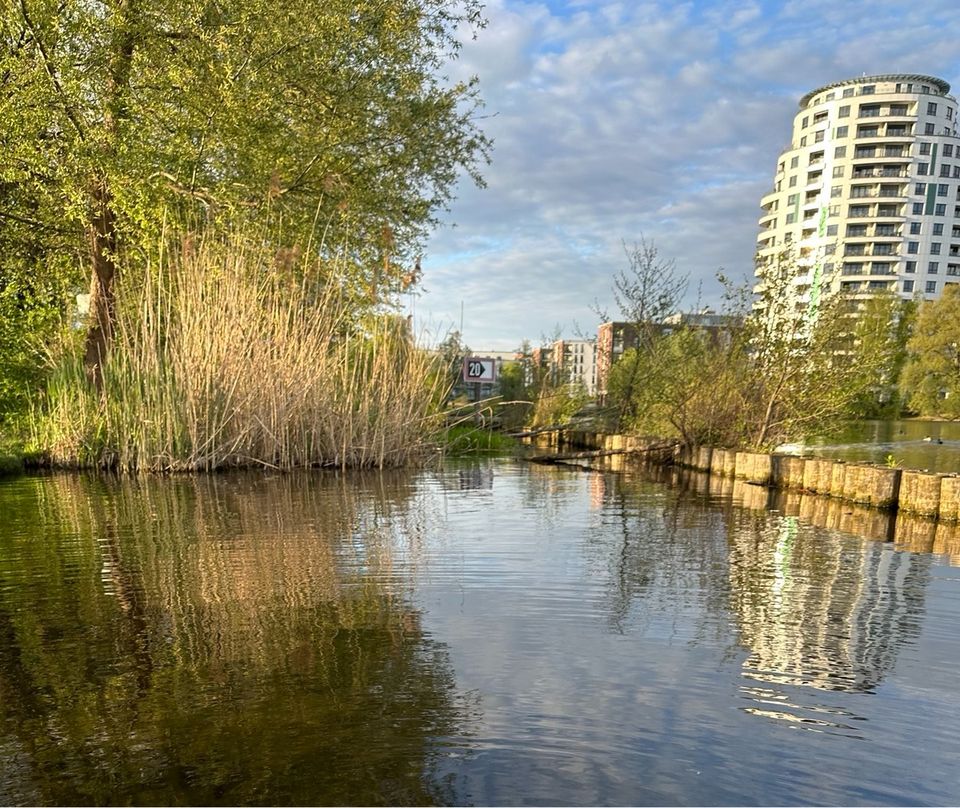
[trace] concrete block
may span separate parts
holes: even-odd
[[[713,450],[712,447],[704,446],[700,446],[697,450],[695,464],[695,468],[700,471],[709,472],[711,467],[711,462]]]
[[[770,485],[772,481],[773,471],[773,462],[771,454],[761,453],[751,453],[750,468],[750,475],[747,479],[752,482],[763,485]]]
[[[953,475],[943,477],[941,483],[940,502],[939,507],[938,518],[945,522],[957,522],[960,517],[960,476]]]
[[[946,475],[920,471],[904,470],[901,475],[901,483],[899,501],[899,508],[904,512],[926,517],[938,517],[940,508],[940,497],[942,481]]]
[[[844,484],[846,472],[846,464],[842,461],[833,461],[830,470],[830,485],[829,492],[823,492],[837,498],[842,498],[844,491]]]
[[[861,465],[859,469],[855,501],[880,509],[889,509],[897,506],[899,497],[901,474],[901,469],[872,465]]]
[[[747,452],[739,451],[735,453],[735,479],[745,479],[749,478],[752,472],[753,465],[752,458],[752,454]]]

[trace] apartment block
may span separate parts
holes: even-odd
[[[906,298],[937,299],[946,284],[960,282],[960,140],[957,127],[958,105],[948,83],[936,77],[916,74],[885,74],[848,79],[823,86],[803,95],[793,122],[790,143],[779,157],[772,190],[761,199],[756,272],[761,284],[765,265],[786,252],[797,262],[793,288],[797,310],[810,309],[824,290],[842,291],[864,298],[888,289]]]

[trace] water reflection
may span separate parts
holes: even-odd
[[[252,475],[132,480],[72,477],[25,478],[0,488],[0,803],[59,803],[828,804],[952,804],[960,795],[952,767],[960,743],[956,622],[960,615],[957,528],[884,516],[841,503],[663,469],[647,475],[485,461],[453,464],[408,476]]]
[[[382,523],[410,497],[409,481],[381,477],[348,483],[328,477],[265,479],[259,476],[124,480],[58,476],[20,480],[0,501],[0,679],[0,721],[17,766],[0,779],[12,801],[52,804],[125,802],[215,804],[280,803],[427,804],[453,801],[453,782],[436,776],[437,736],[463,736],[470,705],[457,697],[445,647],[423,634],[420,614],[397,581],[394,567],[415,557]],[[414,523],[402,535],[417,536]]]
[[[902,551],[904,542],[912,549],[932,549],[935,524],[909,520],[825,498],[777,492],[758,486],[684,470],[649,468],[642,474],[671,484],[658,506],[630,510],[624,498],[624,539],[619,557],[614,612],[617,626],[628,605],[646,588],[654,592],[661,607],[670,602],[662,592],[690,586],[704,593],[702,599],[708,618],[726,607],[734,617],[738,644],[749,652],[742,661],[740,695],[751,703],[742,709],[749,714],[820,732],[835,732],[858,738],[860,715],[810,696],[811,691],[872,693],[896,663],[900,650],[919,636],[932,560],[929,555]],[[724,547],[703,538],[716,534],[702,527],[721,519]],[[854,532],[874,540],[858,545],[831,530]],[[656,551],[634,551],[657,533]],[[686,581],[677,572],[687,569],[702,573]],[[686,525],[694,513],[697,529],[688,534]],[[898,525],[902,544],[887,543],[894,535]],[[729,578],[721,583],[715,572],[723,568]],[[930,535],[919,547],[917,531]],[[673,578],[665,581],[661,569],[669,570]]]

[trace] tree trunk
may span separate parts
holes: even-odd
[[[89,322],[85,345],[84,362],[86,374],[98,392],[102,392],[103,380],[103,367],[112,341],[115,312],[113,283],[116,275],[115,255],[117,244],[115,222],[105,178],[101,178],[93,193],[95,204],[95,214],[89,225],[92,263],[89,312]]]
[[[93,181],[91,191],[91,217],[88,228],[91,245],[91,264],[90,315],[84,357],[85,370],[92,384],[102,393],[104,366],[112,340],[115,319],[114,282],[117,271],[116,260],[118,244],[115,213],[108,177],[109,165],[116,154],[121,124],[126,115],[126,97],[129,86],[136,38],[135,27],[139,12],[134,0],[116,0],[110,22],[113,28],[106,84],[105,104],[101,132],[100,151],[104,162]]]

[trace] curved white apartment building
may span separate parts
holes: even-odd
[[[762,277],[764,262],[786,250],[796,250],[799,273],[795,279],[798,309],[808,306],[821,289],[839,289],[866,296],[883,289],[895,290],[904,297],[938,298],[946,283],[960,283],[960,139],[957,128],[958,106],[947,82],[929,75],[889,74],[856,78],[823,86],[803,96],[794,120],[791,143],[780,155],[773,190],[763,197],[758,240],[757,275]]]

